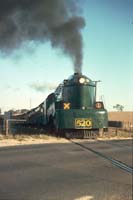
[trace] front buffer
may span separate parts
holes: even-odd
[[[76,109],[66,110],[58,109],[57,111],[56,109],[55,121],[55,125],[57,132],[59,136],[64,136],[68,138],[96,138],[99,134],[99,129],[106,129],[108,125],[108,121],[107,112],[105,109],[97,110],[98,109],[93,110],[89,109],[87,110]]]

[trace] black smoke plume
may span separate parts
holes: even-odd
[[[78,1],[72,0],[0,0],[0,48],[1,52],[10,52],[15,49],[20,47],[24,41],[25,42],[31,41],[38,42],[44,42],[48,39],[50,41],[52,46],[56,48],[61,48],[65,54],[69,55],[73,61],[75,68],[75,72],[81,72],[82,60],[82,37],[80,31],[85,26],[85,22],[83,18],[78,15],[76,3]]]
[[[33,89],[38,92],[43,92],[47,90],[55,90],[57,86],[57,84],[44,82],[42,83],[34,82],[35,83],[31,83],[29,86]]]

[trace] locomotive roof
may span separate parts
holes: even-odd
[[[67,80],[64,80],[64,85],[73,85],[77,84],[75,85],[80,84],[78,85],[82,84],[85,85],[92,84],[90,85],[95,85],[93,81],[86,76],[79,73],[74,73],[74,74],[70,76]]]

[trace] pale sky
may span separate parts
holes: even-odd
[[[133,111],[133,93],[131,89],[133,85],[133,77],[132,79],[133,70],[133,0],[78,0],[82,8],[80,14],[85,18],[86,24],[85,28],[82,30],[83,44],[83,60],[82,73],[93,80],[102,80],[98,85],[98,90],[97,99],[103,99],[107,110],[112,111],[114,105],[119,104],[123,105],[125,111]],[[74,73],[73,68],[73,64],[70,58],[62,53],[61,49],[53,49],[48,41],[44,43],[38,44],[33,41],[27,43],[20,48],[7,55],[0,54],[0,108],[4,111],[11,109],[30,109],[31,107],[35,107],[45,100],[46,96],[55,90],[53,88]],[[44,85],[48,88],[42,91],[42,85]],[[38,91],[34,89],[38,86]],[[49,86],[52,89],[48,89]]]

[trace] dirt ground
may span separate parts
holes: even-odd
[[[14,135],[4,136],[6,135],[0,135],[0,147],[8,146],[23,145],[37,144],[54,143],[65,143],[69,142],[69,141],[63,138],[59,138],[45,135],[17,135],[12,136]]]
[[[21,145],[41,144],[52,143],[69,143],[69,140],[68,140],[64,138],[60,138],[53,136],[43,135],[43,134],[41,135],[10,135],[6,136],[4,135],[0,135],[0,147],[12,146]],[[133,135],[129,134],[130,133],[119,134],[119,131],[117,134],[109,131],[109,132],[105,134],[101,137],[97,138],[99,140],[114,140],[125,139],[132,139]],[[84,138],[83,141],[85,140]],[[95,141],[94,139],[93,141]]]
[[[133,112],[129,111],[131,112],[125,111],[120,112],[116,111],[118,112],[114,111],[116,112],[109,112],[108,115],[110,121],[118,121],[129,122],[133,123]]]

